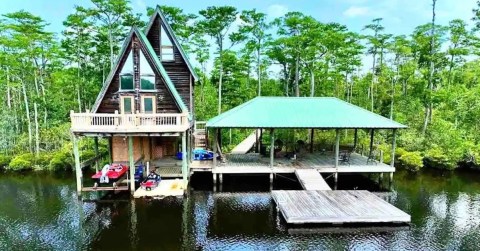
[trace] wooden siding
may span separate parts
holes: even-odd
[[[160,57],[160,43],[161,37],[160,28],[161,22],[160,17],[157,16],[152,25],[152,26],[147,35],[147,38],[152,46],[155,52],[159,58],[168,75],[174,84],[183,101],[190,111],[194,110],[193,109],[193,91],[194,81],[192,77],[191,78],[192,74],[189,69],[178,48],[173,44],[174,57],[174,61],[162,61]],[[170,40],[173,41],[171,37],[170,36]],[[168,32],[166,32],[169,36]]]

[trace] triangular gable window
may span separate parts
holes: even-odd
[[[128,56],[121,70],[119,75],[120,81],[120,89],[123,90],[133,90],[134,88],[134,77],[133,70],[134,72],[133,65],[133,60],[132,51],[130,51]]]
[[[141,82],[140,80],[141,86],[140,90],[155,90],[155,74],[151,66],[147,60],[144,54],[140,50],[140,76]]]
[[[174,55],[173,44],[169,37],[168,36],[162,24],[160,30],[161,28],[160,51],[160,57],[162,61],[174,61]]]

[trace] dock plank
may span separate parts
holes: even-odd
[[[346,191],[342,190],[333,191],[329,190],[306,190],[301,191],[295,190],[277,190],[272,192],[272,197],[282,215],[289,224],[307,224],[311,223],[320,224],[368,223],[408,223],[412,220],[409,215],[370,192],[361,190]]]
[[[332,190],[329,186],[318,171],[314,169],[296,169],[295,172],[296,175],[303,188],[306,190]]]

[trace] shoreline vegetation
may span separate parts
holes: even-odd
[[[409,34],[399,35],[383,26],[384,20],[379,17],[366,24],[360,33],[352,32],[344,24],[320,22],[313,17],[299,12],[290,12],[273,20],[264,13],[254,9],[242,11],[230,6],[212,6],[195,13],[185,13],[180,7],[160,6],[188,55],[197,62],[196,70],[200,77],[194,92],[197,120],[205,120],[258,96],[333,96],[409,126],[397,134],[396,166],[414,172],[424,169],[454,170],[460,168],[480,170],[480,135],[476,133],[480,122],[480,52],[480,12],[477,6],[471,13],[472,27],[460,18],[442,25],[436,20],[434,0],[431,9],[432,21],[415,27]],[[2,15],[0,20],[0,136],[0,169],[11,171],[42,170],[56,171],[70,169],[74,165],[69,128],[69,112],[90,109],[120,50],[120,45],[132,26],[145,27],[147,14],[152,14],[155,6],[151,6],[143,13],[134,13],[128,0],[91,0],[93,7],[73,6],[74,12],[63,21],[64,30],[57,33],[47,32],[47,23],[40,17],[23,10]],[[388,164],[390,160],[390,135],[380,129],[375,135],[375,148],[384,152],[383,160]],[[222,134],[225,150],[229,150],[250,133],[244,130],[224,130]],[[291,149],[297,140],[308,142],[308,132],[298,130],[278,134]],[[94,156],[92,139],[81,139],[80,144],[81,162]],[[335,138],[333,132],[323,131],[315,134],[315,142],[331,144]],[[368,146],[368,132],[359,130],[360,146]],[[343,144],[351,144],[353,133],[346,130],[341,139]],[[100,140],[100,154],[107,154],[106,140]]]

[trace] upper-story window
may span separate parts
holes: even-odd
[[[155,74],[147,60],[144,54],[140,51],[140,89],[143,90],[155,90]]]
[[[120,81],[120,90],[133,90],[134,88],[134,76],[133,71],[134,73],[132,52],[131,50],[127,58],[119,75]]]
[[[174,53],[173,46],[172,42],[165,31],[165,30],[162,25],[161,28],[160,48],[161,55],[160,57],[162,61],[174,61]]]

